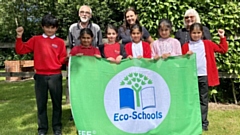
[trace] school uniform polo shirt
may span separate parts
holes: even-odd
[[[98,55],[100,55],[100,51],[95,47],[91,46],[86,47],[81,45],[79,46],[74,46],[71,51],[70,53],[73,57],[74,56],[79,53],[81,53],[86,56],[93,56],[97,54]]]

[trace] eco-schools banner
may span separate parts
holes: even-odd
[[[171,57],[166,60],[158,60],[140,59],[124,60],[119,64],[114,64],[109,62],[104,59],[98,59],[94,57],[89,57],[85,56],[79,57],[71,57],[70,62],[69,74],[70,98],[73,115],[75,124],[80,135],[200,135],[202,132],[199,97],[196,68],[195,54],[191,56],[187,56]]]

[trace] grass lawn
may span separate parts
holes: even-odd
[[[37,134],[37,120],[36,111],[37,113],[36,107],[34,89],[34,80],[27,80],[29,81],[11,82],[0,81],[0,135],[33,135]],[[203,135],[240,135],[240,107],[233,105],[221,105],[210,103],[209,118],[210,123],[209,127],[209,131],[203,133]],[[72,135],[76,134],[76,130],[73,121],[69,121],[70,111],[70,106],[64,103],[66,102],[65,93],[63,96],[63,112],[62,116],[63,130],[63,135]],[[48,111],[50,117],[52,111],[50,99],[48,105]],[[50,125],[49,126],[49,134],[52,134],[51,123],[51,118],[49,118]],[[66,81],[64,79],[64,89],[66,85]]]

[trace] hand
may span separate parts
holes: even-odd
[[[69,57],[71,56],[66,56],[65,58],[65,62],[69,61]]]
[[[101,55],[97,54],[93,55],[97,58],[101,58]]]
[[[222,29],[218,29],[218,33],[221,38],[224,38],[225,31]]]
[[[23,27],[17,27],[16,31],[17,33],[17,38],[21,38],[23,34],[24,30]]]
[[[143,58],[143,56],[139,55],[141,56],[136,57],[139,59]]]
[[[159,55],[155,55],[154,58],[155,60],[159,60],[160,58],[160,56]]]
[[[192,55],[193,53],[191,50],[186,53],[187,54]]]
[[[165,59],[167,58],[172,54],[168,53],[164,53],[166,54],[162,54],[162,58]]]
[[[83,56],[83,53],[78,53],[74,56]]]
[[[128,56],[126,57],[130,59],[134,58],[130,55]]]
[[[109,61],[115,63],[116,62],[114,58],[110,57],[106,59]]]
[[[116,58],[116,62],[118,65],[121,61],[123,56],[121,55],[120,55]]]

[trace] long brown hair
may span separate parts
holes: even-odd
[[[123,27],[124,31],[124,32],[128,29],[130,29],[130,24],[127,22],[126,17],[127,12],[131,11],[134,12],[135,15],[137,15],[137,11],[134,9],[136,8],[130,7],[126,9],[124,13],[124,22],[122,26],[120,27]],[[140,24],[139,19],[137,17],[135,24],[141,25]]]

